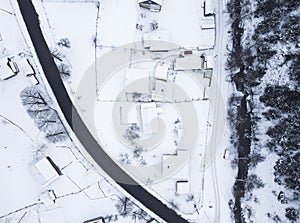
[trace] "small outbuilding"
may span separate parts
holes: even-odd
[[[190,191],[189,186],[189,182],[186,180],[182,181],[177,181],[176,184],[176,194],[181,195],[185,194],[189,194]]]
[[[5,57],[0,59],[0,80],[6,80],[15,76],[16,76],[19,71],[17,64],[12,60],[9,58]]]
[[[46,191],[40,195],[40,199],[39,199],[43,204],[47,206],[51,206],[51,205],[55,204],[55,202],[56,198],[57,198],[55,193],[54,190],[48,190]]]
[[[203,61],[202,65],[203,67],[203,69],[210,70],[212,70],[214,65],[214,59],[212,55],[208,55],[210,56],[204,56],[202,57]]]
[[[211,16],[215,14],[214,12],[213,5],[213,0],[205,0],[204,5],[204,15],[207,16]]]
[[[57,179],[61,175],[61,171],[60,170],[49,156],[47,156],[38,161],[35,165],[40,174],[44,179],[45,180],[43,184],[45,186],[51,183]]]
[[[22,57],[18,62],[19,68],[20,66],[21,73],[25,74],[26,75],[34,75],[35,73],[34,69],[33,68],[28,59],[24,57]]]
[[[138,0],[138,3],[141,8],[144,8],[149,10],[153,12],[160,12],[161,10],[162,4],[162,0]]]
[[[162,66],[157,66],[155,72],[155,79],[165,81],[167,81],[168,77],[168,73],[169,67],[166,65],[160,65]]]

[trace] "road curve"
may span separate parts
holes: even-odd
[[[167,222],[174,223],[187,223],[188,221],[179,216],[174,210],[170,209],[164,204],[141,186],[117,165],[104,151],[94,138],[85,125],[76,109],[75,108],[70,98],[60,77],[59,72],[47,45],[41,30],[38,15],[33,5],[31,0],[18,0],[19,7],[24,21],[36,52],[44,73],[62,111],[68,123],[74,132],[74,133],[86,150],[100,167],[116,182],[125,190],[146,207],[161,218]],[[76,128],[73,128],[73,120],[76,119]],[[129,182],[129,184],[125,184],[120,182]]]

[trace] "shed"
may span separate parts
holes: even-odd
[[[168,72],[169,68],[167,65],[163,65],[161,66],[157,66],[155,72],[155,79],[165,81],[167,81],[168,76]]]
[[[13,77],[14,76],[18,75],[17,74],[18,69],[16,64],[5,57],[0,59],[0,80],[6,80]]]
[[[153,12],[160,12],[161,10],[162,4],[162,0],[138,0],[138,3],[141,8],[144,8],[149,10]]]
[[[182,195],[183,194],[189,194],[190,191],[189,186],[189,182],[186,180],[182,181],[177,181],[176,184],[176,194]]]
[[[56,199],[57,198],[55,193],[54,190],[47,190],[47,191],[41,194],[39,199],[44,205],[49,206],[54,204]]]
[[[201,25],[201,29],[204,30],[211,29],[215,29],[215,24],[213,23],[209,24],[205,24]]]
[[[34,75],[35,73],[35,72],[32,66],[27,58],[24,57],[22,58],[18,61],[18,64],[22,73],[25,75]]]
[[[213,69],[214,63],[214,59],[212,55],[208,55],[210,56],[204,56],[203,59],[203,68],[206,69]]]
[[[214,15],[213,2],[213,0],[205,0],[204,5],[204,14],[205,16],[209,16]]]
[[[45,186],[49,184],[55,180],[61,175],[61,171],[59,169],[52,160],[49,156],[47,156],[38,161],[35,165],[35,166],[44,179],[46,181],[42,184]]]

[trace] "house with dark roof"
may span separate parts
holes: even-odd
[[[138,3],[141,8],[144,8],[154,12],[160,12],[161,10],[162,4],[162,0],[138,0]]]

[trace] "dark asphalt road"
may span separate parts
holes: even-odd
[[[68,123],[73,130],[75,134],[86,150],[104,171],[125,190],[149,209],[168,223],[187,223],[187,221],[178,215],[174,210],[170,209],[159,200],[153,196],[148,192],[120,168],[104,151],[90,133],[72,103],[61,79],[59,72],[47,45],[40,27],[38,15],[31,1],[32,0],[18,0],[19,7],[34,47],[47,79],[53,91],[59,105]],[[76,128],[73,128],[73,121],[76,120]],[[128,182],[128,184],[120,183],[122,182]]]

